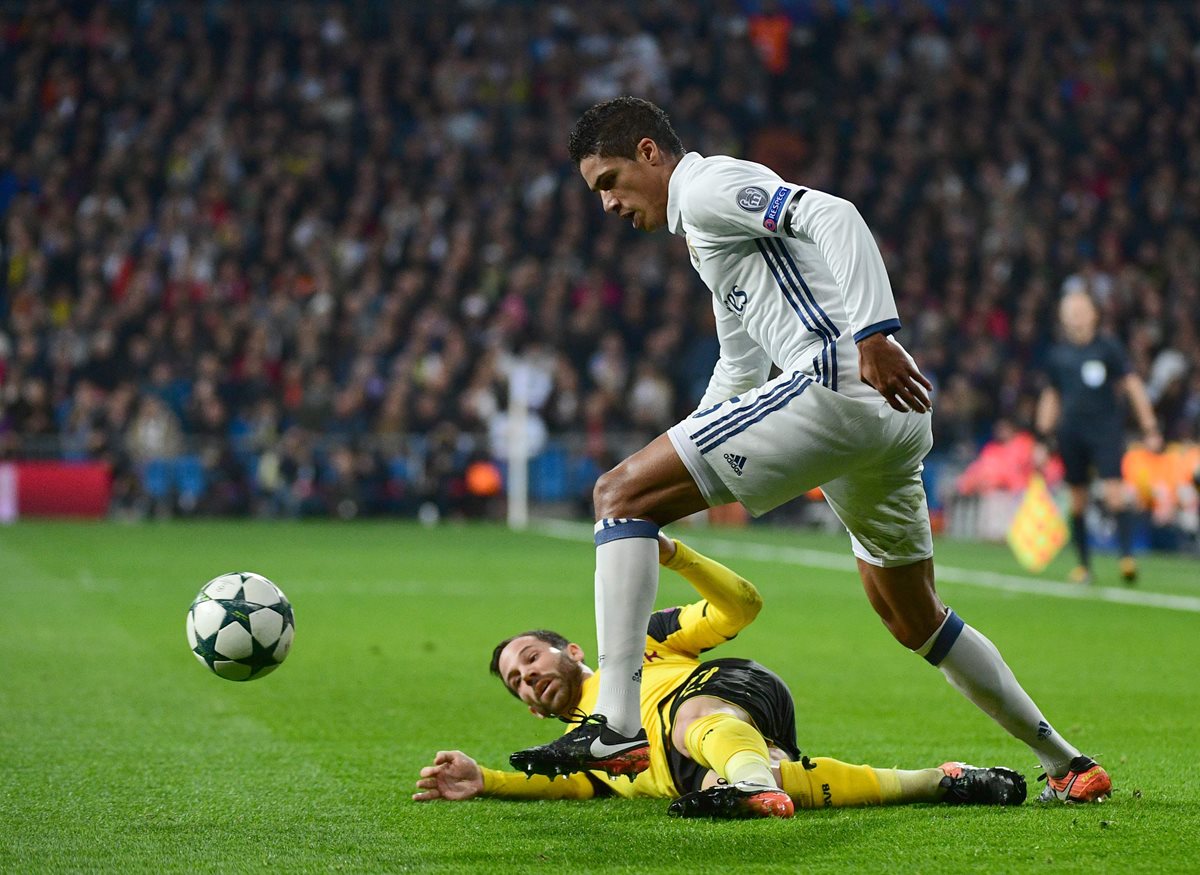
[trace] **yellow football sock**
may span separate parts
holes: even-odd
[[[896,770],[872,768],[879,783],[880,788],[881,804],[885,805],[892,804],[900,801],[904,793],[899,775]]]
[[[690,724],[685,735],[685,746],[694,761],[713,770],[728,782],[750,781],[775,787],[775,781],[771,772],[767,745],[761,734],[751,725],[728,713],[713,713],[697,719]]]
[[[779,763],[782,787],[800,808],[884,805],[938,801],[943,795],[939,785],[944,773],[939,769],[911,770],[877,769],[864,765],[852,765],[828,758],[812,758],[808,769],[798,762]]]
[[[901,804],[919,802],[932,802],[940,800],[944,794],[939,784],[945,775],[939,767],[920,770],[875,769],[883,790],[883,804]]]
[[[786,791],[799,808],[841,807],[878,805],[884,803],[880,779],[875,770],[865,765],[852,765],[828,758],[812,758],[807,769],[802,762],[786,761],[779,763],[782,790]]]

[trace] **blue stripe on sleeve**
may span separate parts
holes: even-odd
[[[800,318],[805,328],[822,340],[821,364],[818,368],[814,360],[814,374],[822,385],[830,386],[829,357],[830,337],[827,330],[817,320],[811,308],[792,279],[779,256],[770,245],[773,241],[766,239],[757,239],[756,244],[776,282],[788,303]]]
[[[802,290],[802,300],[806,301],[811,315],[815,311],[815,320],[818,326],[818,331],[828,347],[832,364],[831,378],[822,382],[837,392],[837,340],[841,332],[828,315],[821,307],[803,277],[785,242],[781,240],[773,239],[766,241],[777,250],[781,266],[786,262]],[[789,272],[785,269],[785,274]]]
[[[897,318],[893,318],[876,323],[860,330],[853,335],[853,338],[856,343],[867,337],[877,333],[882,333],[891,334],[897,331],[901,328],[901,321]]]
[[[822,338],[823,344],[820,363],[814,358],[814,375],[824,385],[828,384],[827,368],[828,362],[826,351],[827,342],[816,326],[810,321],[808,309],[801,300],[790,279],[786,280],[782,274],[782,266],[777,264],[767,247],[768,240],[756,239],[756,244],[786,301],[800,319],[806,329]]]

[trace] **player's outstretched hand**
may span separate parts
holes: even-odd
[[[899,411],[923,413],[932,410],[928,392],[933,386],[921,373],[913,360],[899,343],[880,332],[869,336],[858,343],[860,371],[861,379],[881,393],[891,407]]]
[[[473,759],[460,751],[439,751],[435,757],[433,765],[422,768],[419,780],[415,783],[419,791],[411,796],[414,801],[431,801],[435,800],[460,801],[471,799],[483,791],[483,777],[479,767]]]

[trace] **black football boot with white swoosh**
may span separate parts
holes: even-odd
[[[601,770],[612,776],[626,775],[631,781],[649,766],[649,745],[645,730],[640,728],[634,737],[625,737],[608,726],[607,718],[599,714],[592,714],[581,718],[577,727],[550,743],[516,752],[509,757],[513,768],[530,776],[537,774],[553,777],[581,771]]]

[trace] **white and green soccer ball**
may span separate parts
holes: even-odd
[[[251,572],[230,572],[219,576],[206,583],[190,606],[186,622],[188,644],[199,661],[220,677],[237,682],[260,678],[277,668],[286,658],[294,639],[294,619],[292,607],[283,592],[267,578]]]

